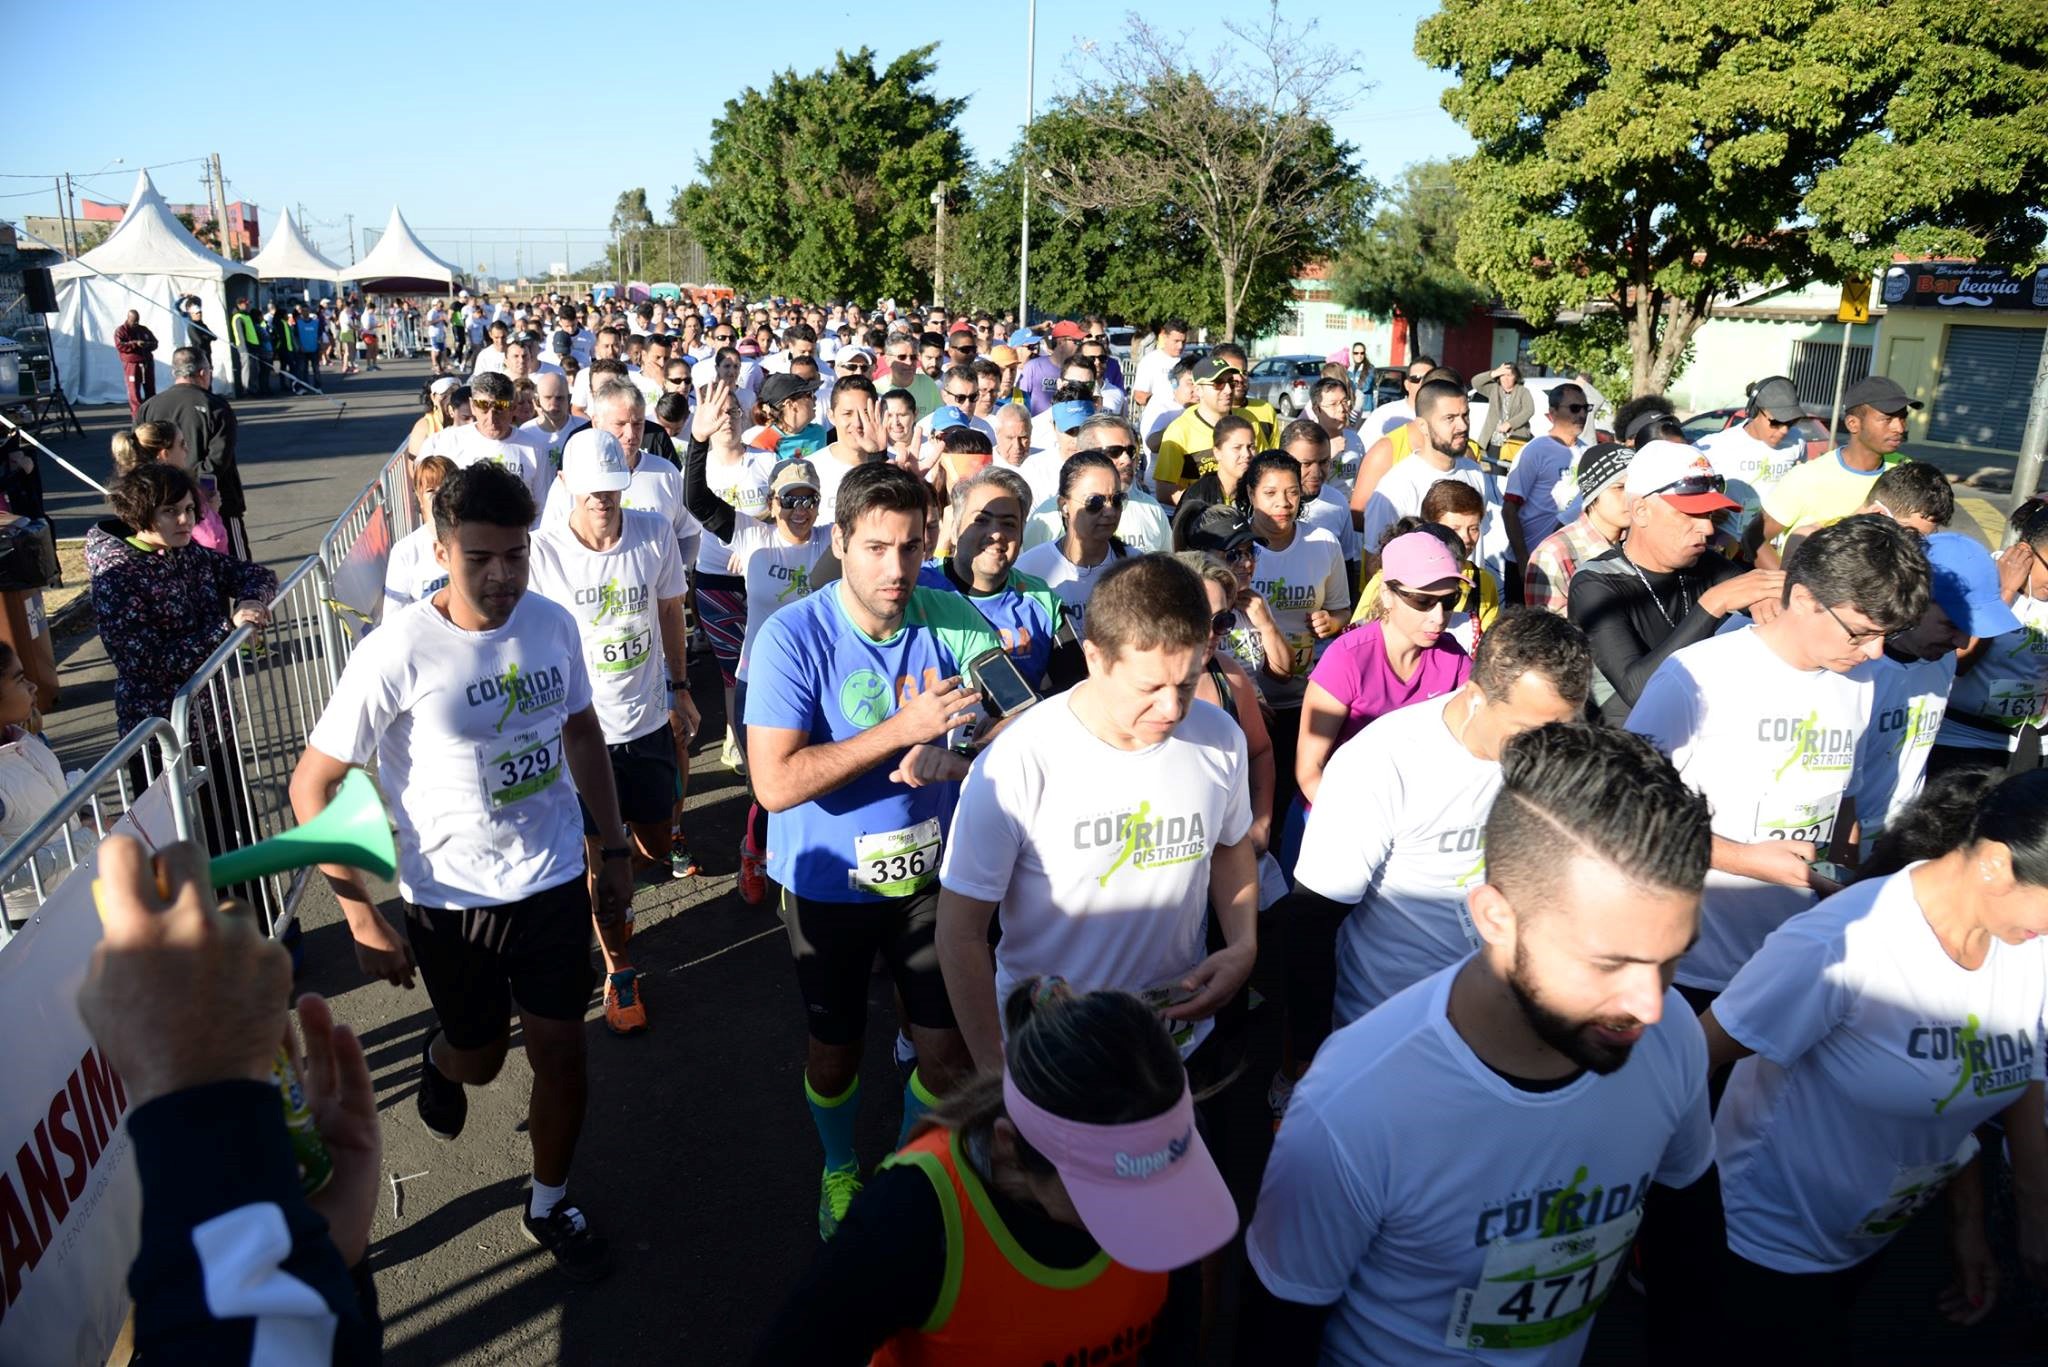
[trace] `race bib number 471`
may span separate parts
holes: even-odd
[[[1501,1350],[1543,1347],[1570,1337],[1594,1318],[1608,1291],[1643,1217],[1640,1207],[1616,1219],[1572,1233],[1515,1242],[1499,1239],[1489,1247],[1478,1287],[1456,1292],[1444,1342],[1453,1348]]]

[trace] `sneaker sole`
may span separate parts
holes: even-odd
[[[604,1279],[610,1275],[615,1268],[608,1256],[603,1263],[584,1267],[572,1266],[551,1254],[556,1270],[568,1279],[581,1283],[593,1283]],[[522,1235],[529,1244],[545,1250],[546,1246],[521,1218],[519,1225]]]

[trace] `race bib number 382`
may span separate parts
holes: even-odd
[[[1562,1341],[1590,1322],[1600,1308],[1643,1217],[1640,1207],[1615,1219],[1568,1234],[1513,1242],[1498,1239],[1489,1247],[1478,1287],[1456,1292],[1445,1340],[1448,1347],[1493,1350],[1543,1347]]]

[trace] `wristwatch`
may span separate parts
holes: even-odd
[[[667,682],[667,687],[670,692],[681,690],[687,692],[689,688],[689,684],[687,680],[683,680],[671,678]]]
[[[601,847],[599,852],[601,859],[607,861],[615,859],[630,859],[632,851],[629,845],[620,847]]]

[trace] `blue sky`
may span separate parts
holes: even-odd
[[[971,26],[941,24],[938,6],[649,6],[600,11],[514,0],[483,8],[371,0],[348,4],[218,4],[180,10],[152,0],[84,0],[29,8],[11,23],[14,50],[35,55],[8,73],[15,130],[0,163],[0,218],[56,212],[54,191],[28,177],[70,171],[93,199],[126,201],[138,166],[147,166],[167,200],[204,202],[199,157],[218,151],[232,198],[259,204],[265,240],[284,209],[303,205],[306,232],[329,255],[346,260],[349,213],[357,233],[383,225],[395,200],[430,247],[463,264],[535,271],[564,256],[595,257],[617,193],[642,184],[659,213],[673,187],[691,180],[724,100],[784,69],[816,70],[839,48],[873,47],[883,60],[938,39],[936,93],[969,100],[959,126],[974,157],[999,157],[1018,136],[1025,106],[1023,0],[995,0],[957,13],[989,16]],[[1466,151],[1470,143],[1437,103],[1447,79],[1413,56],[1414,23],[1435,6],[1415,0],[1281,0],[1284,23],[1320,22],[1319,39],[1355,52],[1374,87],[1334,121],[1372,176],[1387,182],[1410,162]],[[1082,41],[1113,42],[1132,8],[1156,25],[1197,35],[1189,50],[1206,55],[1227,16],[1259,17],[1253,0],[1191,0],[1118,6],[1075,0],[1039,0],[1035,91],[1040,105],[1065,86]],[[226,118],[212,113],[240,92],[247,107]],[[665,118],[648,112],[666,88],[672,104]],[[198,16],[207,56],[193,56]],[[607,117],[595,118],[589,99],[603,97]]]

